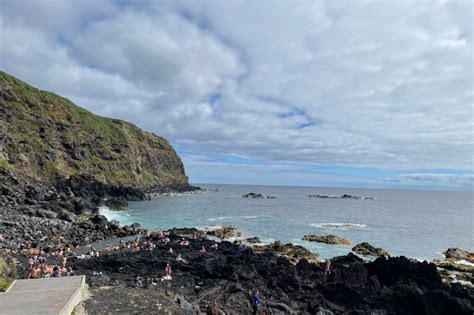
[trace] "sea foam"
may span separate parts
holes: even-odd
[[[366,224],[350,223],[311,223],[308,225],[318,228],[325,228],[330,229],[334,228],[338,229],[357,228],[364,228],[368,226]]]

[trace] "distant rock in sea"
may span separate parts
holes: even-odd
[[[209,231],[206,233],[209,235],[220,238],[221,239],[227,239],[233,237],[239,236],[242,234],[234,227],[222,227],[220,228],[215,230]]]
[[[329,244],[334,245],[352,245],[350,244],[352,243],[347,240],[337,236],[333,235],[303,235],[305,236],[301,239],[303,240],[316,242]]]
[[[388,252],[381,248],[377,248],[373,246],[366,242],[365,242],[358,244],[352,248],[352,251],[356,253],[361,255],[372,256],[390,256]]]
[[[261,193],[257,193],[251,192],[249,193],[248,193],[242,196],[242,198],[259,199],[265,198],[264,197]]]
[[[270,199],[275,199],[278,197],[272,196],[266,196],[266,198],[263,194],[259,193],[250,192],[242,196],[242,198],[253,199],[265,199],[263,198]]]
[[[372,197],[366,197],[356,196],[345,194],[344,194],[340,196],[333,196],[314,194],[312,194],[307,196],[309,198],[329,199],[348,199],[367,200],[372,200],[376,199]]]

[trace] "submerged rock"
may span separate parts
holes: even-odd
[[[351,245],[351,243],[347,240],[337,236],[333,235],[303,235],[305,236],[301,239],[303,240],[329,244],[334,245]]]
[[[361,255],[376,256],[389,256],[388,252],[381,248],[377,248],[373,246],[366,242],[365,242],[358,244],[352,248],[352,251],[356,253]]]

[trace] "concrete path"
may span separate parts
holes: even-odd
[[[0,293],[0,314],[11,315],[36,314],[41,315],[69,315],[77,304],[82,301],[85,289],[85,276],[75,276],[73,277],[47,278],[42,279],[16,280],[5,293]]]

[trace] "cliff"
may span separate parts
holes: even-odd
[[[142,130],[128,122],[98,116],[74,104],[69,100],[50,92],[39,90],[11,76],[4,72],[0,72],[0,167],[16,174],[53,185],[70,178],[88,178],[99,184],[110,186],[129,186],[137,188],[164,190],[176,187],[181,190],[190,186],[181,160],[167,140],[154,134]]]

